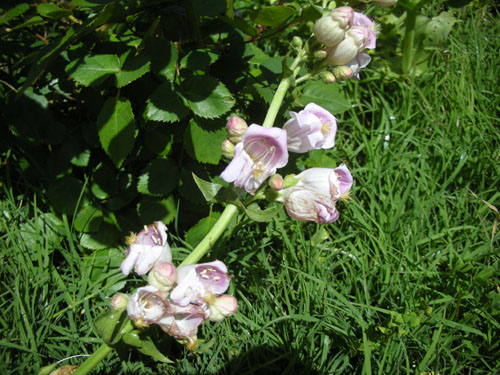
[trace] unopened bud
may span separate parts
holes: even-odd
[[[338,81],[343,81],[351,79],[352,75],[353,75],[353,71],[350,67],[346,66],[338,66],[333,69],[333,73],[335,77]]]
[[[373,0],[372,2],[376,5],[383,7],[389,7],[396,4],[399,1],[397,0]]]
[[[303,42],[301,38],[297,36],[294,36],[292,40],[292,45],[297,48],[302,48],[303,44]]]
[[[177,281],[177,271],[174,265],[168,262],[163,262],[158,264],[149,272],[148,277],[148,283],[163,292],[169,292]]]
[[[233,315],[237,311],[237,307],[238,307],[236,298],[232,296],[223,294],[225,295],[218,296],[214,301],[209,307],[210,311],[210,315],[208,320],[215,322],[221,321],[226,317]]]
[[[324,59],[328,54],[326,50],[318,50],[314,52],[314,57],[319,60]]]
[[[329,84],[335,82],[336,78],[333,73],[326,71],[322,71],[320,75],[323,82],[327,84]]]
[[[346,30],[351,27],[353,22],[354,16],[354,11],[351,7],[347,6],[343,6],[333,10],[330,14],[331,17],[338,22],[339,26],[343,29]]]
[[[347,31],[344,40],[334,47],[331,48],[328,52],[327,60],[329,64],[339,66],[345,65],[352,61],[364,47],[364,41],[367,40],[368,35],[368,31],[366,28],[359,26],[354,26]]]
[[[344,37],[345,31],[340,27],[339,23],[335,20],[329,15],[323,17],[316,21],[313,31],[316,38],[319,42],[324,44],[327,47],[331,47],[339,43]]]
[[[284,185],[284,181],[282,176],[278,174],[274,174],[269,180],[269,185],[272,189],[277,190],[277,191],[282,189]]]
[[[229,140],[227,139],[223,141],[221,146],[222,148],[222,154],[225,158],[230,159],[232,159],[234,156],[235,145]]]
[[[113,297],[111,303],[111,308],[116,311],[126,310],[129,301],[129,297],[126,294],[122,293],[116,293]]]
[[[236,144],[240,142],[243,135],[248,128],[246,121],[241,118],[237,116],[232,116],[228,121],[226,126],[227,130],[228,138],[232,143]]]

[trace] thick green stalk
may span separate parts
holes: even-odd
[[[416,23],[417,9],[411,9],[407,10],[407,14],[405,22],[405,33],[403,42],[403,46],[402,53],[403,51],[402,66],[402,70],[404,74],[408,74],[413,67],[415,51],[414,50],[415,28]]]
[[[103,359],[109,354],[113,351],[113,348],[103,343],[100,348],[95,351],[90,357],[72,373],[72,375],[83,375],[87,374]]]

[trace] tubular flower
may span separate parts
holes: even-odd
[[[275,173],[277,168],[284,167],[288,161],[288,153],[286,145],[287,134],[283,129],[275,128],[266,128],[252,123],[242,137],[242,141],[235,146],[235,151],[234,156],[230,163],[220,175],[226,182],[233,182],[235,186],[243,188],[251,194],[254,194],[263,181]]]
[[[231,278],[227,273],[227,268],[223,262],[219,261],[214,261],[209,263],[189,265],[183,266],[178,268],[178,285],[171,291],[170,298],[174,303],[180,306],[186,306],[191,303],[202,304],[206,302],[206,298],[224,293],[228,289]]]
[[[335,143],[335,139],[337,128],[337,121],[335,117],[325,109],[313,103],[309,103],[303,110],[297,113],[292,111],[290,113],[291,119],[286,122],[283,128],[286,131],[287,137],[288,150],[293,152],[302,153],[321,148],[326,149],[332,148]]]
[[[128,237],[129,247],[126,252],[128,254],[126,258],[121,264],[121,269],[124,274],[128,275],[133,267],[136,273],[140,275],[147,273],[155,264],[162,262],[171,262],[172,258],[171,251],[167,241],[167,228],[162,222],[157,221],[153,224],[145,227],[139,234]]]
[[[314,190],[305,189],[294,187],[287,192],[284,203],[287,213],[293,218],[300,221],[323,223],[331,223],[335,221],[339,218],[339,214],[335,206],[335,201],[324,195]]]
[[[145,287],[138,288],[130,298],[127,307],[127,312],[129,317],[138,328],[143,328],[155,323],[168,313],[168,304],[162,293],[154,286],[149,285]]]

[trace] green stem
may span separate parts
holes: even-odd
[[[403,51],[402,66],[402,70],[404,74],[408,74],[413,67],[414,61],[414,57],[415,53],[414,49],[415,29],[417,13],[417,9],[407,9],[407,14],[405,22],[405,33],[403,42],[403,46],[402,53]]]
[[[238,212],[238,208],[232,204],[228,204],[219,218],[215,224],[208,233],[203,239],[195,248],[183,261],[179,266],[197,263],[210,249],[227,227],[236,213]]]
[[[303,60],[305,53],[304,51],[300,51],[298,55],[290,67],[292,73],[284,77],[281,81],[276,91],[267,113],[264,121],[262,127],[272,127],[287,91],[293,82],[295,78],[298,73],[300,64]]]

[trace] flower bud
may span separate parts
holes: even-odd
[[[233,143],[236,144],[240,142],[244,133],[245,133],[248,128],[247,122],[241,118],[237,116],[232,116],[228,121],[226,126],[228,135],[228,139]]]
[[[340,27],[345,30],[352,26],[354,15],[354,11],[351,7],[347,6],[343,6],[333,10],[330,14],[330,15],[333,19],[337,21]]]
[[[302,48],[303,44],[303,42],[301,38],[297,36],[294,36],[292,39],[292,45],[297,48]]]
[[[284,184],[284,181],[282,176],[278,174],[274,174],[269,180],[269,185],[272,189],[277,190],[277,191],[282,189]]]
[[[111,303],[111,308],[116,311],[125,310],[127,307],[129,301],[129,297],[126,294],[122,293],[116,293],[113,297]]]
[[[321,18],[315,23],[313,31],[316,38],[319,42],[324,44],[327,47],[331,47],[339,43],[343,39],[345,32],[340,26],[338,22],[328,15]]]
[[[364,47],[364,43],[368,37],[368,30],[361,26],[354,26],[346,32],[344,40],[328,51],[327,62],[332,65],[345,65],[352,61]]]
[[[397,0],[373,0],[372,2],[376,5],[383,7],[389,7],[396,4],[399,1]]]
[[[289,188],[295,186],[299,181],[299,179],[297,179],[295,174],[291,174],[284,177],[284,188]]]
[[[367,27],[363,26],[352,26],[346,33],[346,35],[348,35],[352,37],[354,42],[358,48],[358,52],[361,52],[366,46],[368,42],[370,30]]]
[[[328,54],[326,50],[318,50],[314,52],[314,56],[317,60],[321,60],[325,58]]]
[[[222,148],[222,154],[225,158],[230,159],[234,158],[235,146],[230,140],[227,139],[223,141],[221,146]]]
[[[327,84],[329,84],[335,82],[336,78],[333,73],[326,71],[322,71],[320,75],[323,82]]]
[[[153,286],[157,288],[163,292],[169,292],[177,281],[177,271],[174,265],[167,262],[163,262],[158,264],[152,269],[148,275],[148,284]]]
[[[350,67],[346,66],[338,66],[333,69],[333,73],[335,77],[338,81],[343,81],[351,79],[352,75],[353,75],[353,71]]]
[[[214,301],[209,307],[210,311],[210,315],[208,319],[213,322],[217,322],[222,321],[226,317],[233,315],[236,311],[238,306],[237,305],[237,301],[235,297],[228,295],[222,295],[217,297]]]

